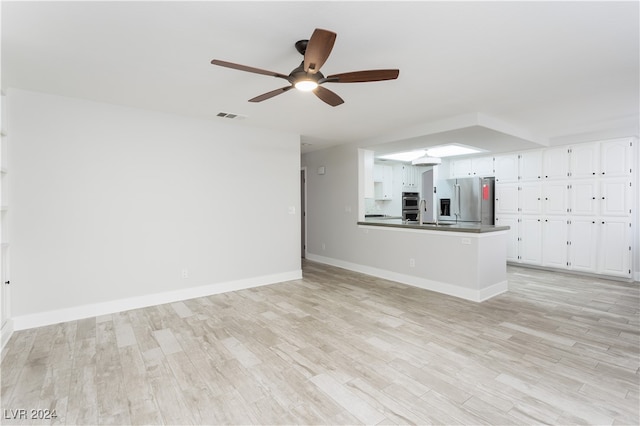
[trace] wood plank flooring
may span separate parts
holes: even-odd
[[[1,385],[1,424],[501,424],[640,424],[640,288],[634,284],[513,267],[508,267],[509,292],[479,304],[307,261],[303,264],[304,279],[284,283],[16,332],[3,351]],[[48,410],[58,417],[46,420],[32,419],[32,415],[46,415]]]

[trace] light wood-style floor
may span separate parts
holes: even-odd
[[[509,267],[509,293],[478,304],[307,261],[301,280],[17,332],[3,351],[1,387],[3,424],[35,423],[88,424],[568,424],[639,424],[640,373],[639,285],[514,267]],[[20,410],[55,410],[57,418],[46,421],[6,419]]]

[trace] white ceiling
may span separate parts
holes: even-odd
[[[266,127],[300,134],[304,151],[345,143],[374,146],[380,151],[453,142],[473,144],[496,152],[603,138],[639,135],[639,2],[565,2],[338,2],[215,2],[211,1],[183,2],[2,2],[2,88],[14,87],[216,120],[232,120],[214,117],[221,111],[247,116],[236,125]],[[294,47],[296,40],[308,38],[317,26],[338,33],[332,54],[321,70],[325,75],[366,69],[399,68],[399,79],[385,82],[325,85],[345,99],[345,104],[331,108],[311,94],[293,90],[261,103],[247,103],[248,99],[285,85],[283,80],[210,65],[215,58],[287,74],[303,60]]]

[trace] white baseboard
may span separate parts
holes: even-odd
[[[317,255],[312,254],[308,254],[306,259],[330,265],[381,278],[448,295],[476,302],[482,302],[507,291],[508,289],[508,284],[506,280],[492,285],[482,290],[475,290],[441,282],[381,269]]]
[[[179,290],[123,299],[100,303],[79,306],[57,310],[12,317],[14,331],[27,329],[114,313],[201,297],[273,284],[303,278],[301,269],[287,272],[201,286]]]
[[[12,319],[9,318],[5,323],[0,332],[0,351],[4,348],[6,344],[12,336],[14,329],[13,323]]]

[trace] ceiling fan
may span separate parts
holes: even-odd
[[[304,56],[302,63],[287,75],[270,71],[215,59],[211,61],[212,64],[244,71],[271,76],[287,80],[290,84],[286,86],[249,99],[249,102],[261,102],[288,91],[293,88],[303,91],[311,91],[324,102],[335,107],[345,102],[333,91],[320,86],[325,83],[344,83],[371,82],[396,79],[399,74],[399,69],[385,69],[358,71],[330,75],[326,77],[319,71],[331,53],[336,37],[336,33],[322,29],[315,29],[309,40],[301,40],[295,43],[296,50]]]

